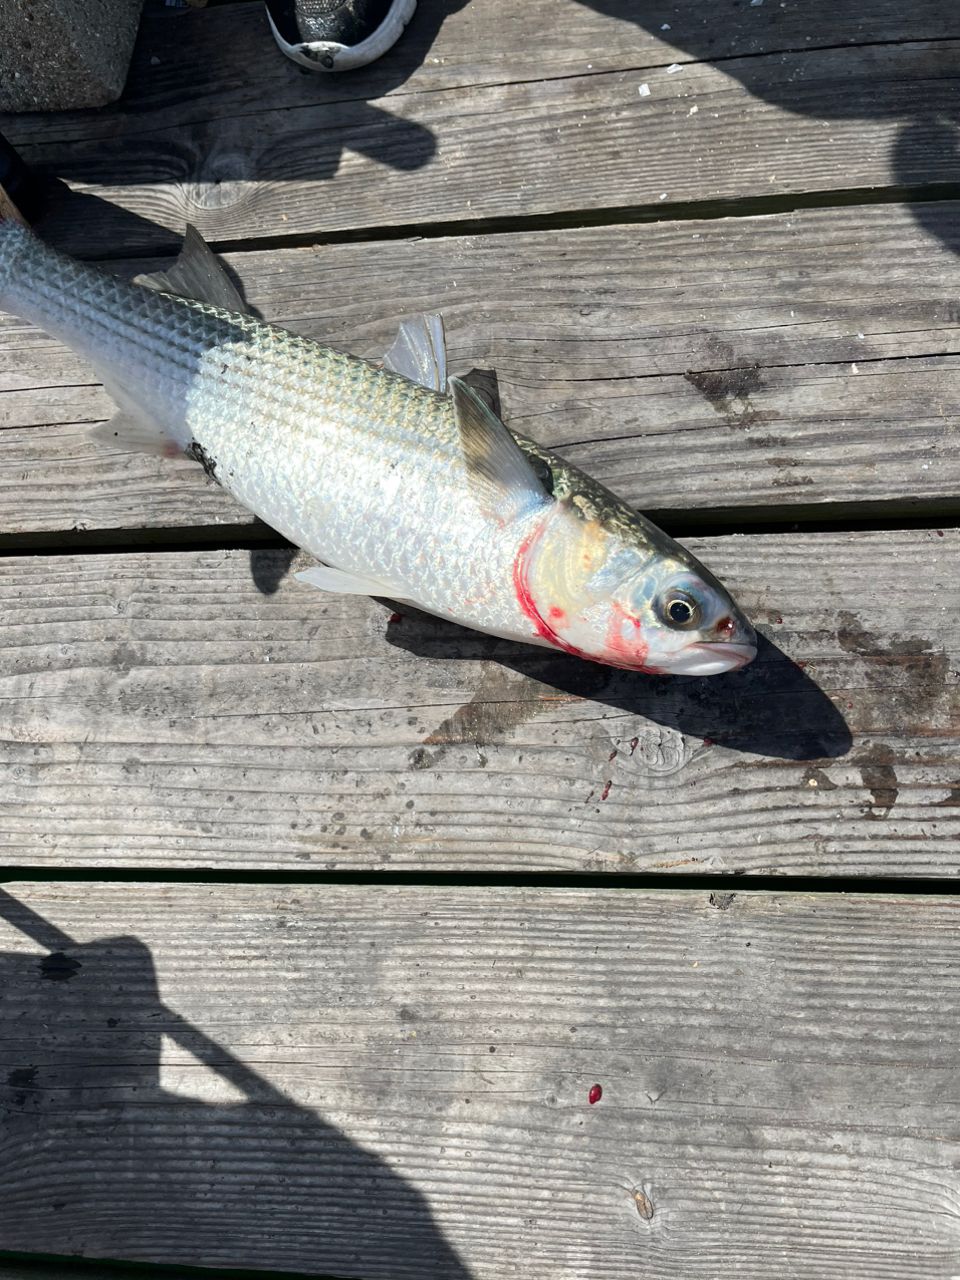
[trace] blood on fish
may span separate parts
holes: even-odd
[[[609,652],[619,658],[626,660],[626,665],[631,669],[643,669],[649,646],[641,639],[642,626],[640,619],[629,613],[619,602],[614,602],[610,621],[607,632],[606,641]],[[632,626],[634,634],[628,637],[624,635],[625,624]]]
[[[393,612],[388,619],[388,625],[398,625],[402,623],[403,619],[403,615],[398,612]]]
[[[602,1087],[599,1083],[592,1085],[588,1093],[588,1101],[590,1105],[594,1105],[601,1100],[603,1093]]]
[[[550,618],[562,624],[566,618],[566,613],[560,606],[555,605],[550,607],[549,614]]]
[[[601,801],[605,801],[608,797],[612,787],[612,780],[607,780],[600,797]]]
[[[639,737],[633,737],[630,742],[630,754],[633,755],[638,746],[640,741]]]
[[[608,758],[608,762],[611,762],[618,757],[618,751],[615,747],[610,753]]]
[[[590,655],[563,640],[542,616],[533,597],[528,580],[528,567],[527,560],[530,552],[542,536],[545,528],[546,520],[540,522],[520,545],[514,561],[513,574],[515,594],[519,605],[525,615],[533,624],[536,634],[558,648],[574,656],[590,660]]]
[[[632,671],[642,671],[652,674],[663,674],[659,668],[645,665],[649,646],[640,637],[641,625],[640,620],[627,613],[620,604],[614,603],[607,638],[608,652],[599,658],[567,642],[542,615],[533,597],[528,578],[529,555],[545,532],[546,517],[520,544],[514,560],[513,575],[515,594],[520,608],[533,625],[536,634],[557,648],[572,655],[591,661],[601,661],[608,665]],[[622,623],[628,620],[636,630],[636,637],[628,642],[622,635]],[[548,612],[557,620],[552,606]]]

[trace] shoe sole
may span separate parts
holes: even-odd
[[[283,53],[294,62],[309,69],[328,73],[352,70],[366,65],[378,59],[396,43],[415,12],[417,0],[395,0],[386,18],[367,39],[352,47],[332,42],[315,42],[292,44],[285,41],[278,31],[268,10],[267,15],[274,38]]]

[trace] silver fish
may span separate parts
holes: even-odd
[[[38,325],[89,361],[120,408],[117,417],[96,432],[105,444],[191,454],[243,505],[320,562],[297,577],[324,590],[384,596],[493,635],[538,644],[629,670],[702,676],[742,667],[756,654],[755,632],[720,583],[682,547],[580,470],[508,429],[465,382],[446,376],[442,323],[435,315],[406,323],[380,368],[248,316],[220,262],[191,228],[177,264],[165,274],[129,283],[61,255],[14,222],[0,222],[0,307]]]

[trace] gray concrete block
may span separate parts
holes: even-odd
[[[134,43],[143,0],[0,0],[0,111],[42,111],[101,106],[116,99],[122,92]]]

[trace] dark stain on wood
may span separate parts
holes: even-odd
[[[507,740],[512,730],[537,715],[544,705],[539,695],[544,686],[538,681],[529,677],[511,677],[502,665],[488,660],[482,664],[480,683],[472,698],[439,724],[423,741],[425,745],[474,743],[477,747],[497,744]]]
[[[914,709],[928,710],[945,692],[949,658],[944,650],[933,649],[929,640],[914,636],[880,639],[865,628],[853,612],[843,611],[839,614],[838,643],[844,651],[868,659],[880,660],[885,668],[892,666],[901,667],[909,678],[908,696]],[[891,690],[885,681],[885,691],[888,697],[904,696],[904,690]]]
[[[7,1077],[7,1081],[8,1085],[14,1088],[29,1088],[35,1085],[39,1069],[35,1066],[30,1066],[11,1070]]]
[[[880,819],[887,817],[898,798],[899,790],[896,772],[891,765],[878,765],[874,766],[862,766],[863,784],[871,790],[872,800],[867,816],[871,818]]]
[[[804,786],[825,791],[832,791],[838,789],[837,784],[820,768],[812,767],[805,772],[801,781]]]
[[[720,911],[726,911],[732,906],[736,898],[736,893],[732,892],[712,892],[709,896],[709,904],[716,909]]]
[[[439,762],[442,757],[443,753],[442,749],[436,752],[428,752],[422,746],[412,751],[409,756],[409,762],[412,768],[418,770],[429,769]]]
[[[872,819],[885,819],[897,801],[899,794],[899,783],[894,766],[895,754],[890,745],[880,743],[871,748],[870,761],[860,765],[860,771],[864,785],[871,793],[872,798],[865,815]]]
[[[759,362],[744,366],[710,370],[687,370],[683,376],[733,428],[753,425],[758,419],[758,414],[751,401],[751,395],[761,390],[763,385],[759,370]],[[731,358],[733,353],[728,349]]]

